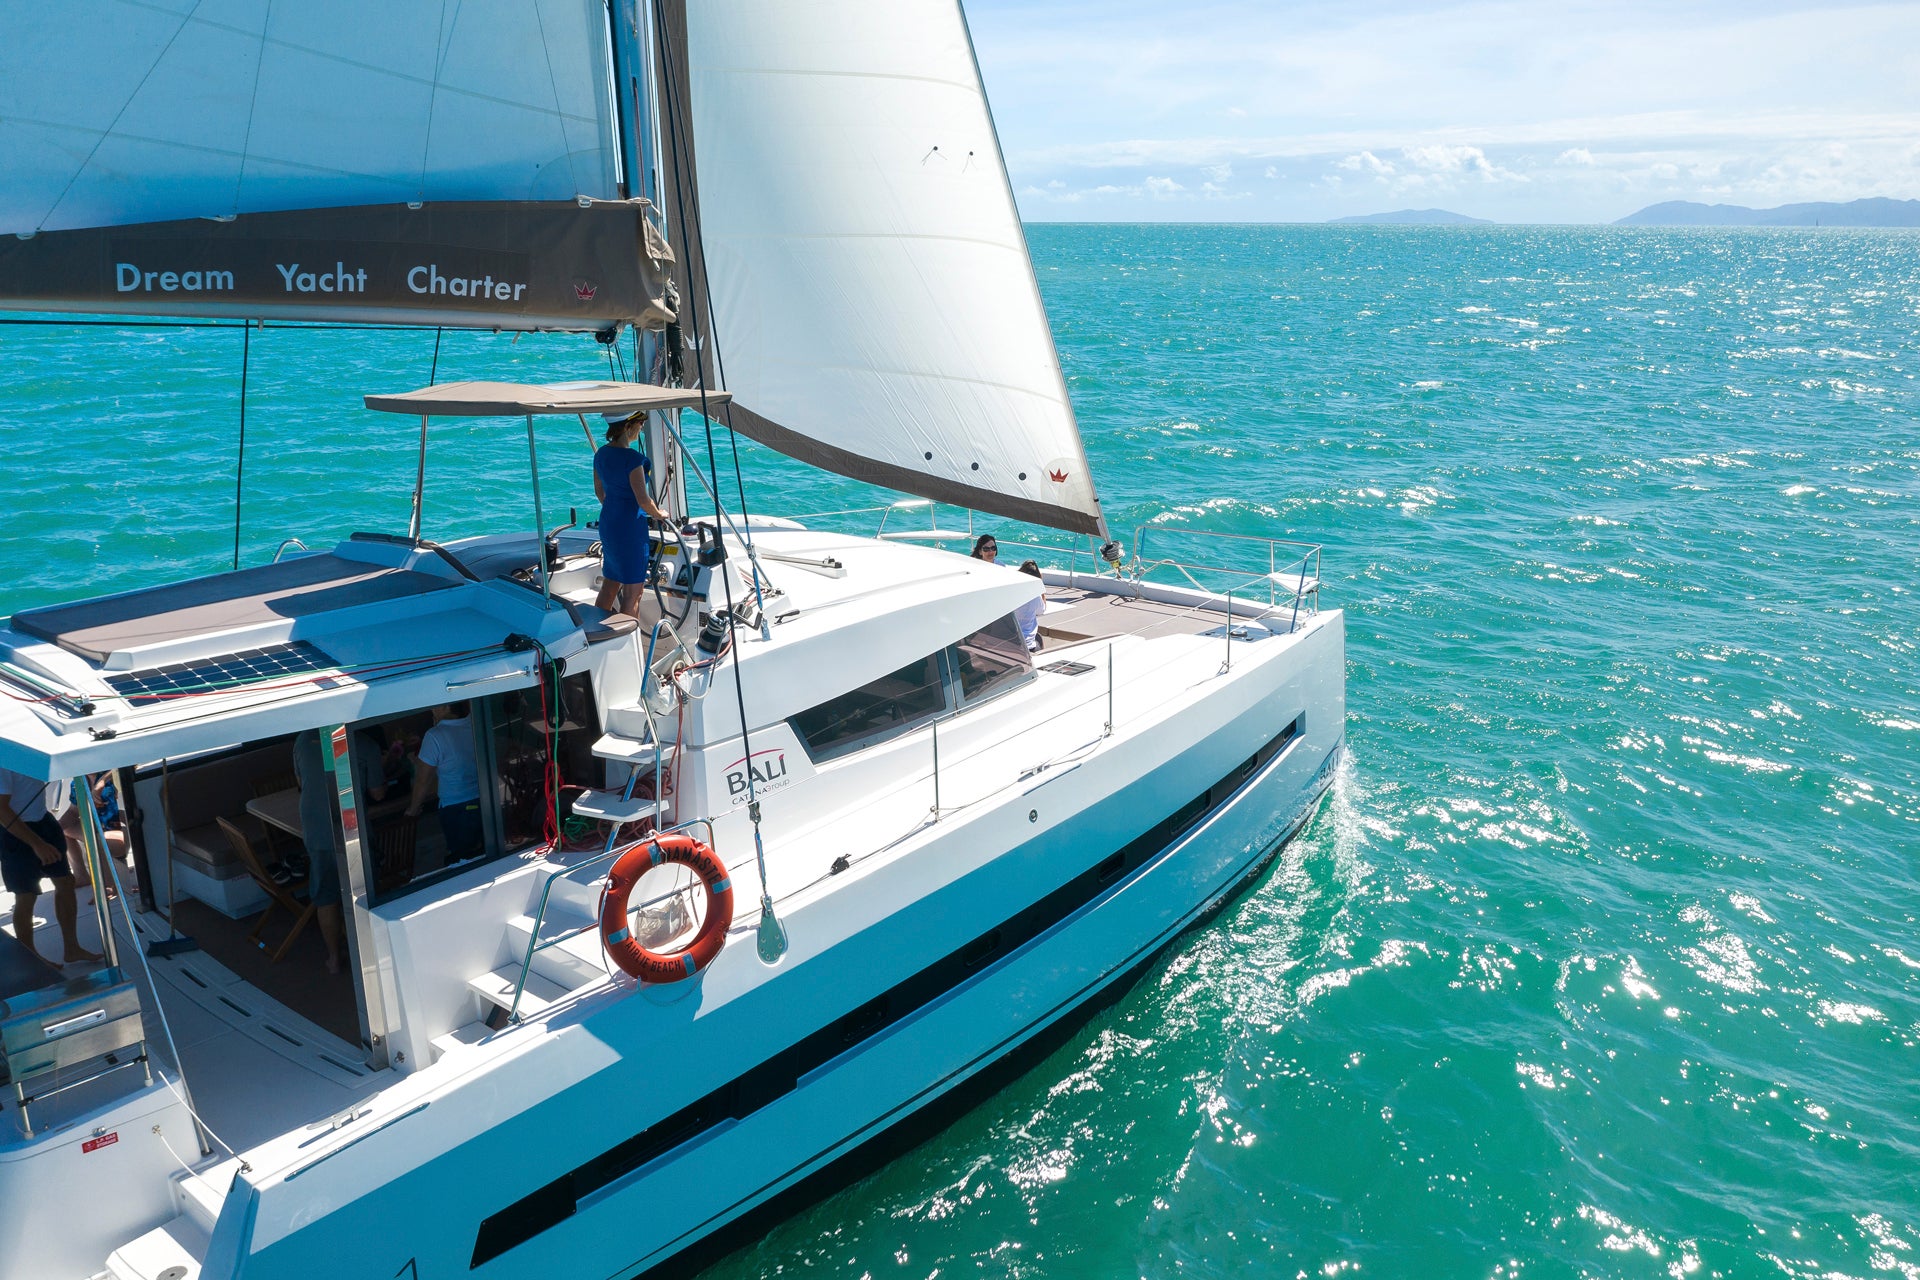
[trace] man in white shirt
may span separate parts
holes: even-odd
[[[424,734],[415,763],[415,779],[407,816],[417,817],[423,812],[428,795],[437,795],[437,814],[446,843],[448,864],[480,856],[483,851],[476,752],[469,703],[460,702],[433,707],[434,725]]]
[[[59,821],[70,799],[65,783],[50,783],[0,768],[0,881],[14,897],[13,920],[16,939],[29,950],[33,950],[34,910],[44,877],[54,884],[55,916],[63,937],[63,964],[98,962],[103,958],[80,947],[77,934],[77,903],[74,877],[67,864],[65,835]]]

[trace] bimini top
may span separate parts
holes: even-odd
[[[467,381],[435,385],[404,393],[364,396],[367,409],[424,416],[473,417],[613,413],[690,408],[727,403],[732,397],[725,391],[677,388],[613,381],[572,382],[542,385],[481,381]]]

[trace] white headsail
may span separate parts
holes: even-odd
[[[677,228],[699,224],[700,245],[683,229],[675,239],[704,251],[706,279],[689,282],[711,313],[708,355],[734,398],[733,425],[791,456],[877,484],[1055,527],[1094,532],[1103,524],[964,20],[956,0],[687,0],[684,55],[670,37],[662,61],[670,97],[677,81],[691,106],[690,139],[674,102],[663,105],[663,158],[670,169],[691,151],[698,182],[670,183],[665,212]],[[669,8],[668,37],[681,15]]]

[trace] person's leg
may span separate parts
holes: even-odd
[[[338,974],[342,969],[341,943],[344,934],[339,873],[335,851],[329,846],[311,850],[308,890],[327,955],[326,964],[329,974]]]
[[[339,903],[316,907],[316,920],[327,951],[327,969],[330,974],[339,974],[344,967],[343,952],[344,929],[343,910]]]
[[[15,935],[20,944],[31,952],[34,948],[33,937],[35,923],[34,914],[38,894],[37,889],[32,892],[16,892],[14,896],[13,922]]]
[[[63,964],[101,961],[102,956],[84,949],[80,944],[77,929],[77,902],[75,881],[71,875],[63,874],[52,877],[54,888],[54,911],[63,939]]]
[[[107,856],[121,865],[125,872],[130,872],[130,844],[125,833],[116,828],[104,830],[103,835]],[[106,879],[101,887],[110,899],[118,897],[114,881],[116,869],[106,868]]]
[[[92,882],[85,858],[78,810],[77,806],[71,806],[58,822],[63,839],[67,866],[76,886],[80,888],[92,888]]]
[[[596,606],[604,613],[614,612],[619,597],[625,589],[625,585],[610,578],[603,576],[601,585],[596,597]]]
[[[479,856],[483,851],[483,836],[477,801],[449,806],[442,806],[437,810],[443,835],[447,845],[447,861],[449,865]]]

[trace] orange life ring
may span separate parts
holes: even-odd
[[[606,952],[625,973],[643,982],[661,984],[682,981],[704,969],[721,951],[733,916],[733,893],[729,873],[711,847],[682,832],[646,839],[621,855],[611,870],[601,912],[600,926]],[[690,945],[680,952],[666,953],[646,949],[633,937],[628,920],[628,903],[634,887],[647,870],[670,863],[688,866],[700,878],[708,894],[705,921]]]

